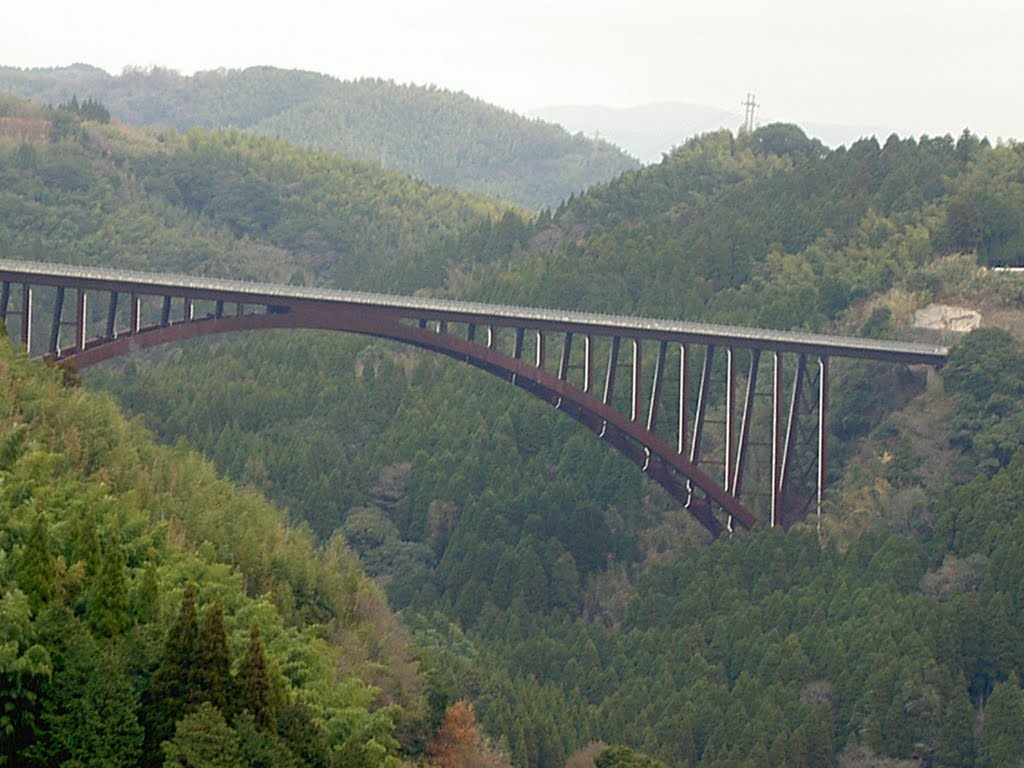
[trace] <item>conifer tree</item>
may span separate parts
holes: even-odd
[[[143,699],[142,719],[146,732],[146,745],[145,754],[155,759],[159,752],[160,744],[174,734],[175,724],[186,712],[190,705],[197,703],[199,699],[196,681],[198,666],[197,644],[198,632],[196,608],[196,586],[191,581],[186,584],[179,613],[167,636],[162,657]]]
[[[0,596],[0,695],[0,766],[11,765],[19,749],[34,737],[38,692],[44,681],[52,676],[52,660],[46,648],[37,642],[28,599],[22,591],[15,589]]]
[[[48,522],[42,513],[36,515],[23,549],[15,565],[15,576],[19,587],[28,599],[29,605],[34,613],[51,600],[55,594],[57,581],[56,566],[50,548],[49,529]]]
[[[243,763],[240,758],[238,737],[227,724],[220,710],[205,701],[194,712],[183,717],[176,725],[173,737],[163,742],[161,747],[166,758],[162,765],[166,768],[189,768],[201,766],[205,768],[242,768]]]
[[[122,633],[130,627],[133,620],[130,609],[127,582],[127,569],[125,556],[119,541],[119,536],[116,529],[107,536],[98,571],[89,590],[87,598],[87,619],[94,632],[110,637]]]
[[[594,764],[596,768],[667,768],[663,762],[623,746],[616,745],[608,748],[595,759]]]
[[[258,728],[270,729],[275,722],[271,681],[258,622],[253,622],[250,631],[250,640],[244,657],[239,668],[236,681],[237,695],[236,710],[240,712],[247,711],[251,713]]]
[[[135,765],[142,753],[144,732],[137,718],[138,701],[127,669],[126,660],[113,644],[93,636],[85,624],[65,609],[50,610],[45,625],[46,638],[53,662],[53,672],[40,694],[41,714],[35,743],[24,756],[43,765]]]
[[[158,619],[158,603],[160,592],[158,571],[155,563],[150,561],[143,572],[141,579],[136,583],[131,595],[132,613],[140,624],[148,624]]]
[[[163,676],[170,684],[176,699],[180,700],[183,705],[196,699],[196,686],[198,626],[196,602],[196,584],[190,580],[185,587],[178,616],[167,637],[162,665]]]
[[[72,560],[84,563],[87,577],[92,578],[99,570],[101,558],[101,551],[97,520],[95,511],[91,505],[80,505],[75,511],[72,518]]]
[[[217,707],[223,713],[227,713],[228,702],[231,698],[230,655],[227,642],[222,602],[218,599],[206,607],[198,633],[197,644],[197,683],[200,689],[199,697]]]
[[[985,706],[982,733],[979,747],[978,764],[979,768],[998,768],[1018,765],[1024,758],[1024,696],[1015,673],[1006,681],[996,685]]]
[[[288,748],[304,765],[317,767],[329,765],[330,748],[324,730],[314,719],[313,714],[307,705],[297,700],[283,707],[278,715],[278,732],[283,742]],[[240,719],[235,723],[242,739]]]

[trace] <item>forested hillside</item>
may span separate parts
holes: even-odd
[[[5,128],[0,248],[7,256],[146,268],[297,283],[323,282],[346,287],[392,286],[397,293],[442,287],[461,260],[476,257],[457,250],[466,238],[486,244],[496,236],[504,208],[492,201],[425,185],[400,174],[324,152],[299,149],[280,140],[258,138],[234,131],[149,132],[117,127],[83,116],[78,105],[50,110],[9,99],[0,103]],[[44,125],[43,141],[21,141],[23,125]]]
[[[268,67],[200,72],[190,78],[165,69],[128,70],[116,77],[94,67],[76,65],[68,68],[23,70],[0,66],[0,93],[5,91],[54,105],[76,98],[100,100],[117,120],[139,126],[176,129],[230,127],[327,150],[403,172],[436,186],[445,186],[500,197],[531,209],[554,207],[570,195],[638,166],[638,162],[607,142],[569,133],[558,125],[528,119],[458,92],[379,80],[339,81],[326,75]]]
[[[1021,350],[1012,337],[987,328],[967,338],[952,354],[942,385],[915,371],[837,365],[833,386],[833,492],[822,539],[806,530],[755,532],[708,544],[688,518],[612,451],[553,410],[479,372],[387,344],[329,334],[267,333],[155,351],[87,372],[86,386],[109,389],[166,441],[189,440],[232,477],[267,491],[324,542],[341,531],[430,657],[433,711],[463,695],[515,765],[561,766],[577,748],[618,742],[671,765],[1011,765],[1024,754],[1021,578],[1014,557],[1024,543],[1019,510]],[[991,147],[972,136],[868,141],[828,151],[793,126],[771,126],[740,138],[724,133],[693,139],[656,166],[632,172],[535,218],[284,145],[219,131],[151,134],[106,126],[64,109],[24,114],[19,119],[43,121],[49,130],[0,142],[2,246],[18,255],[123,264],[444,293],[522,303],[889,336],[905,334],[913,310],[936,299],[1013,313],[1024,295],[1014,277],[979,271],[982,263],[1018,263],[1024,228],[1024,154],[1018,145]],[[636,758],[627,750],[610,750],[600,761],[605,767]],[[152,222],[168,228],[171,238],[152,237]],[[253,181],[269,195],[240,194]]]
[[[211,465],[188,448],[157,448],[140,424],[127,422],[109,399],[85,392],[66,371],[23,359],[5,342],[0,347],[0,536],[4,544],[0,561],[0,760],[6,765],[197,765],[217,754],[236,759],[231,765],[397,766],[400,749],[421,749],[432,725],[425,680],[384,599],[340,537],[319,549],[307,533],[287,528],[282,515],[255,493],[237,490],[217,477]]]

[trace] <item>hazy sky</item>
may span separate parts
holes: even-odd
[[[520,112],[547,105],[584,104],[631,106],[660,101],[695,102],[741,112],[740,102],[749,90],[757,94],[759,122],[774,120],[862,125],[905,134],[957,134],[965,127],[987,136],[1024,138],[1024,3],[1019,0],[738,0],[500,0],[369,0],[292,0],[288,2],[199,0],[141,3],[136,0],[10,2],[3,12],[4,35],[0,64],[27,67],[87,62],[117,73],[126,65],[160,65],[189,74],[197,70],[262,64],[324,72],[343,79],[371,76],[455,89]]]

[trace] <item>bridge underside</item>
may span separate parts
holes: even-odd
[[[0,285],[0,318],[29,351],[81,368],[144,348],[223,332],[280,328],[305,328],[352,332],[398,341],[464,361],[514,384],[570,415],[627,457],[683,505],[711,534],[758,524],[788,526],[820,510],[825,484],[828,356],[801,351],[765,350],[738,343],[680,341],[657,333],[629,332],[565,322],[525,321],[423,309],[236,294],[198,289],[74,281],[36,276],[32,283],[5,279]]]

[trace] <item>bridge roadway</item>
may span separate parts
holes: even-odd
[[[0,280],[35,285],[73,285],[95,290],[159,296],[189,292],[196,298],[273,306],[280,301],[309,301],[350,307],[363,306],[409,312],[425,318],[477,324],[527,325],[538,330],[589,332],[604,335],[635,336],[679,342],[844,357],[941,367],[948,353],[947,347],[906,342],[701,323],[674,320],[415,297],[243,281],[174,274],[0,259]]]
[[[737,525],[747,528],[759,523],[787,527],[821,510],[826,478],[829,359],[836,357],[941,367],[948,353],[942,346],[637,317],[301,287],[191,276],[43,263],[0,260],[0,318],[32,353],[41,336],[33,319],[51,318],[45,356],[81,367],[151,346],[217,333],[278,328],[307,328],[352,332],[398,341],[455,358],[500,377],[570,415],[626,456],[685,506],[714,536]],[[754,515],[745,498],[754,494],[764,500],[760,517]],[[760,490],[745,490],[744,474],[752,463],[753,482]],[[33,290],[45,286],[51,290],[36,294],[43,300],[33,305]],[[595,370],[598,357],[606,366],[600,378]],[[69,315],[67,292],[77,295]],[[99,311],[86,306],[100,296]]]

